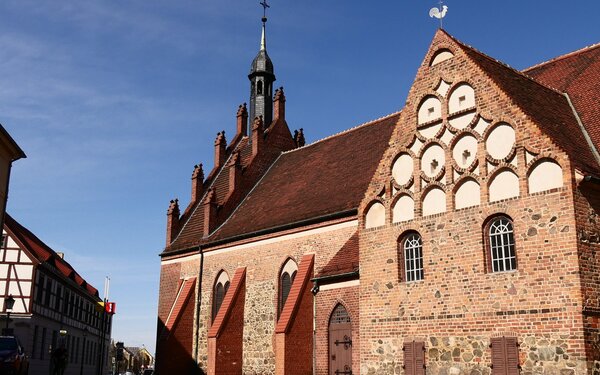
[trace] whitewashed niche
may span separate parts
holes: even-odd
[[[489,188],[489,201],[492,202],[515,197],[519,196],[519,178],[513,171],[509,169],[505,169],[495,175],[490,183]]]
[[[427,192],[423,199],[423,206],[422,210],[423,216],[427,216],[444,212],[446,211],[446,194],[442,189],[438,187],[434,187]]]
[[[486,140],[486,149],[489,155],[493,158],[499,160],[503,159],[509,155],[515,144],[516,135],[514,130],[508,123],[498,123],[490,132]]]
[[[473,89],[470,85],[464,83],[457,86],[452,92],[448,101],[448,108],[449,114],[457,113],[466,109],[473,108],[475,107],[475,93]],[[471,111],[462,115],[450,118],[449,122],[452,127],[459,130],[467,127],[472,121],[476,114],[475,111]]]
[[[392,167],[392,176],[397,184],[402,185],[406,185],[410,180],[413,174],[414,170],[414,163],[412,158],[408,153],[403,153],[396,159]]]
[[[445,165],[445,153],[443,148],[439,144],[435,144],[435,143],[430,145],[425,149],[421,158],[421,169],[425,175],[430,178],[437,176]]]
[[[392,210],[393,220],[392,218],[393,223],[408,221],[414,219],[414,202],[413,198],[408,195],[402,195],[396,202]]]
[[[559,164],[550,159],[545,159],[535,164],[535,165],[530,172],[528,178],[528,185],[529,193],[534,193],[562,187],[563,185],[563,171]]]
[[[453,157],[455,161],[457,166],[465,169],[470,166],[475,160],[477,156],[477,151],[478,141],[473,135],[469,134],[465,134],[456,142],[452,150]]]
[[[418,112],[418,124],[422,124],[430,122],[436,120],[441,119],[442,114],[441,111],[441,103],[439,99],[435,97],[430,96],[423,101],[419,107]]]
[[[383,204],[379,202],[375,202],[369,207],[365,216],[365,228],[371,228],[385,225],[385,208]]]
[[[455,196],[455,208],[458,209],[476,206],[480,205],[480,185],[473,179],[469,178],[462,182],[456,191]]]
[[[449,50],[445,49],[441,49],[436,52],[432,59],[430,66],[433,66],[450,59],[455,56]]]

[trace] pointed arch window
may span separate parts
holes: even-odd
[[[490,219],[485,227],[486,251],[486,257],[488,261],[488,272],[499,272],[512,271],[517,269],[517,262],[515,246],[513,223],[509,217],[504,215],[500,215]]]
[[[401,237],[398,245],[399,271],[399,277],[401,281],[410,282],[423,280],[424,276],[423,266],[423,262],[422,239],[419,233],[415,232],[410,232]]]
[[[212,316],[212,322],[218,313],[228,289],[230,284],[228,275],[225,271],[221,271],[214,286],[213,293]]]
[[[263,82],[259,80],[257,83],[257,95],[262,95],[263,91]]]
[[[279,290],[278,313],[279,316],[284,307],[291,290],[292,285],[294,280],[297,273],[297,265],[292,259],[288,259],[282,268],[279,278]]]

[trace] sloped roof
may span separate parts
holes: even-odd
[[[336,275],[340,275],[359,271],[359,244],[358,231],[356,231],[346,242],[341,248],[320,271],[316,277],[319,278]]]
[[[71,279],[93,297],[98,298],[98,290],[86,282],[74,269],[70,264],[63,259],[52,249],[26,228],[19,223],[7,213],[5,215],[5,228],[9,233],[13,235],[25,246],[27,251],[31,254],[41,263],[45,262],[53,267],[66,278]]]
[[[443,32],[449,37],[465,52],[467,56],[479,66],[488,77],[494,81],[510,98],[519,107],[560,147],[569,154],[570,158],[577,167],[585,172],[598,173],[600,168],[588,144],[566,97],[561,93],[492,58],[473,48],[464,44],[448,34]]]
[[[399,112],[383,118],[349,130],[303,147],[282,154],[256,187],[246,198],[229,219],[209,240],[225,239],[236,235],[250,233],[357,208],[386,148],[393,129],[399,117]]]
[[[600,43],[556,58],[549,61],[529,68],[523,71],[527,75],[546,85],[568,94],[576,109],[588,133],[596,146],[600,146],[600,108],[598,104],[600,89]]]

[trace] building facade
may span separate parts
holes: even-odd
[[[272,121],[266,124],[259,115],[247,125],[247,107],[239,106],[235,136],[228,144],[222,132],[215,141],[215,165],[205,178],[202,164],[193,168],[191,201],[181,213],[178,200],[171,201],[167,215],[167,242],[161,258],[156,369],[159,374],[199,372],[211,374],[535,374],[600,374],[599,318],[600,314],[600,154],[600,111],[597,105],[600,89],[600,45],[589,47],[520,72],[468,46],[439,29],[433,39],[402,110],[305,146],[302,128],[292,134],[286,122],[284,89],[274,92]],[[273,64],[266,54],[264,38],[250,75],[252,94],[257,90],[256,70],[266,69],[274,82]],[[266,113],[264,107],[250,113]]]
[[[0,251],[0,297],[3,314],[2,324],[6,325],[12,333],[19,338],[29,358],[29,374],[42,374],[49,373],[51,366],[51,357],[54,350],[62,346],[67,349],[68,359],[65,374],[104,374],[108,368],[106,359],[108,355],[107,349],[109,345],[112,319],[109,314],[104,313],[97,289],[85,281],[64,258],[64,254],[55,252],[32,233],[6,213],[4,226],[2,247]],[[7,324],[5,301],[10,295],[15,301]],[[105,365],[100,367],[101,360]]]
[[[12,163],[15,161],[26,157],[22,150],[2,125],[0,125],[0,225],[2,225],[7,202],[10,178],[10,172],[12,167]]]

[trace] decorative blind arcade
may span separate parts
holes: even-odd
[[[516,337],[495,337],[491,339],[492,365],[492,375],[519,375],[520,370],[519,361],[518,345]]]
[[[403,367],[405,371],[405,375],[425,375],[425,347],[424,342],[411,341],[413,342],[405,342],[403,347],[404,355],[404,363]]]

